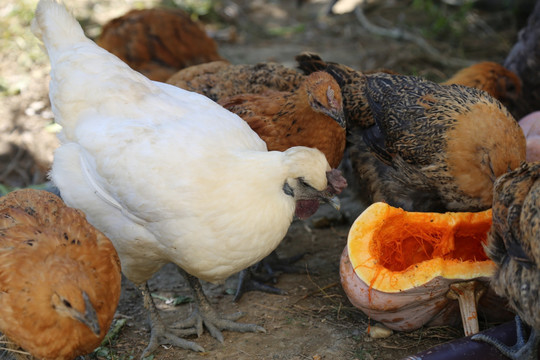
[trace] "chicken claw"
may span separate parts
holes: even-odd
[[[147,282],[139,287],[144,299],[144,306],[149,310],[151,326],[151,334],[149,343],[141,356],[141,360],[152,354],[160,345],[169,344],[186,349],[199,352],[204,352],[204,349],[196,343],[181,338],[172,332],[164,323],[159,314],[154,302],[153,302]],[[185,333],[182,335],[189,335],[189,333]]]
[[[179,267],[179,271],[188,282],[193,292],[195,300],[196,308],[190,316],[185,320],[177,323],[173,325],[174,328],[186,330],[188,333],[201,335],[203,331],[203,325],[207,328],[211,335],[223,344],[224,339],[221,330],[226,330],[240,332],[258,332],[267,333],[264,328],[255,324],[236,323],[236,321],[245,314],[241,312],[228,315],[221,315],[216,312],[209,302],[204,293],[201,284],[197,278],[187,273]]]

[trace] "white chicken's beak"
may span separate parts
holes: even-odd
[[[341,206],[340,199],[337,197],[339,196],[334,196],[334,197],[326,199],[326,202],[336,209],[338,211],[339,211]]]

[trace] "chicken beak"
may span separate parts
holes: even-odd
[[[338,196],[334,196],[330,198],[326,198],[325,201],[326,202],[336,209],[338,211],[340,210],[341,206],[340,200],[339,200]]]
[[[332,117],[339,125],[340,126],[345,129],[347,126],[347,124],[345,120],[345,114],[343,111],[343,110],[338,111],[336,110],[337,111],[332,111]]]
[[[335,120],[341,127],[345,129],[346,127],[346,120],[343,109],[342,111],[337,112],[337,114],[333,117]]]
[[[79,312],[74,316],[76,320],[80,321],[80,322],[89,327],[92,332],[97,336],[99,336],[101,331],[100,328],[97,314],[86,292],[83,291],[83,297],[85,304],[85,313],[83,314]]]

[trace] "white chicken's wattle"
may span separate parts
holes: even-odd
[[[242,119],[203,96],[169,85],[149,80],[87,38],[76,20],[55,0],[40,0],[32,27],[35,34],[43,41],[51,62],[50,98],[56,121],[62,126],[61,145],[56,151],[51,176],[66,203],[84,211],[91,223],[106,234],[113,241],[121,260],[123,273],[141,288],[151,317],[152,333],[150,343],[143,356],[165,343],[201,351],[201,346],[176,336],[164,325],[150,297],[146,281],[167,262],[176,263],[193,288],[198,306],[195,317],[184,323],[191,333],[201,334],[203,323],[217,339],[223,341],[220,330],[265,331],[260,326],[238,323],[219,316],[205,298],[197,278],[218,282],[260,260],[277,247],[291,224],[297,201],[328,201],[336,192],[327,192],[327,172],[331,168],[320,150],[296,146],[283,152],[268,152],[265,144]]]

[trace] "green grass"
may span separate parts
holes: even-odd
[[[11,75],[31,72],[33,67],[38,64],[42,65],[47,63],[47,58],[40,46],[38,41],[32,33],[30,29],[31,19],[32,21],[37,0],[19,0],[15,1],[8,1],[0,7],[0,53],[2,57],[2,62],[14,64],[14,66],[2,70],[6,73],[0,73],[0,96],[7,96],[19,93],[26,84],[20,80],[12,80]]]
[[[114,343],[126,322],[126,319],[115,319],[109,331],[103,340],[100,346],[92,353],[93,357],[97,357],[98,359],[117,360],[132,360],[135,356],[126,354],[120,355],[116,353],[113,348]]]
[[[431,20],[431,25],[423,31],[425,36],[432,38],[445,37],[449,37],[453,39],[459,39],[466,35],[467,29],[467,14],[473,9],[474,1],[465,1],[463,5],[459,6],[450,6],[440,2],[432,0],[413,0],[412,6],[416,9],[425,12]]]

